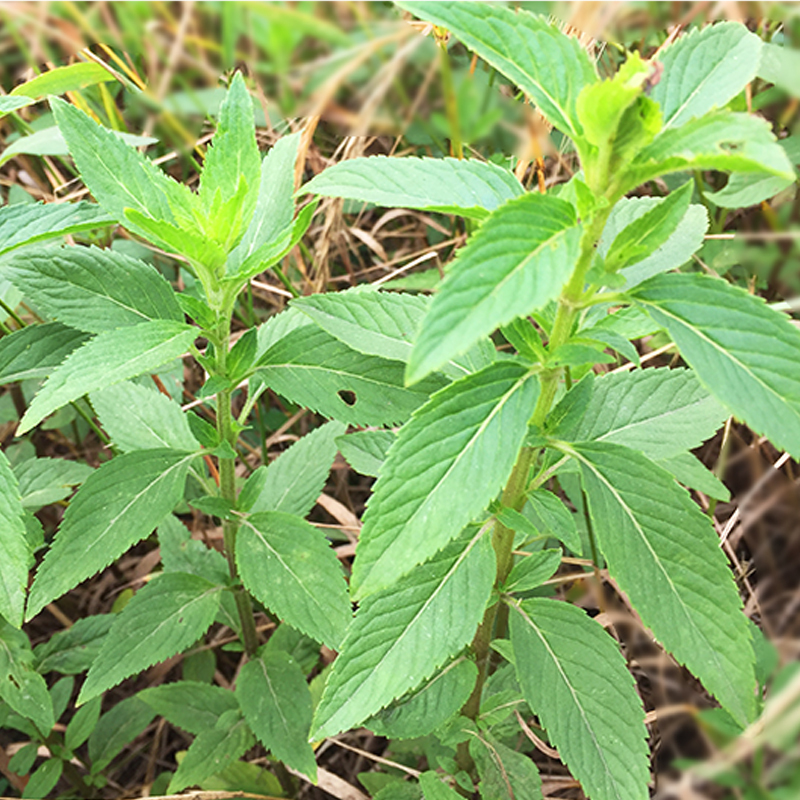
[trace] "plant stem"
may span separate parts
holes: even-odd
[[[254,656],[258,648],[258,641],[249,594],[242,588],[236,588],[233,592],[241,624],[245,650],[248,656]],[[232,390],[226,389],[217,392],[217,428],[221,441],[227,442],[233,449],[236,441],[231,404],[232,398]],[[231,458],[219,457],[220,493],[222,498],[235,504],[237,497],[235,467],[235,457]],[[218,374],[225,375],[227,355],[230,345],[230,315],[226,308],[221,315],[215,346]],[[231,578],[238,583],[238,572],[235,560],[235,550],[238,522],[234,520],[223,520],[223,535],[225,552]]]
[[[26,327],[24,321],[19,317],[15,311],[0,298],[0,306],[15,322],[20,328]]]
[[[456,96],[446,39],[438,38],[438,43],[440,50],[440,63],[442,79],[442,86],[447,117],[450,129],[451,147],[451,155],[463,160],[463,147],[461,137]]]
[[[584,290],[585,278],[594,258],[596,246],[610,212],[610,208],[598,213],[587,226],[581,238],[579,253],[575,268],[569,282],[562,292],[548,345],[550,353],[568,340],[580,310],[580,303]],[[472,642],[472,649],[479,671],[474,690],[462,709],[462,714],[473,720],[478,717],[483,687],[488,676],[490,647],[493,635],[503,638],[507,629],[508,608],[498,601],[488,608]],[[502,495],[502,505],[520,511],[526,500],[530,471],[539,455],[539,448],[522,447]],[[499,591],[507,578],[513,564],[513,551],[514,532],[498,521],[491,536],[497,564],[495,591]],[[532,424],[542,427],[555,399],[563,367],[553,367],[542,372],[540,392],[531,420]],[[465,743],[458,746],[457,759],[460,768],[470,771],[473,763]]]

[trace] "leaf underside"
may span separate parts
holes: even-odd
[[[383,206],[424,210],[456,214],[480,219],[509,199],[522,195],[525,190],[512,173],[494,164],[448,158],[391,158],[383,156],[370,157],[345,160],[327,169],[301,188],[301,193],[312,193],[358,200]]]

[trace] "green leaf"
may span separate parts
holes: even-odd
[[[63,499],[73,492],[74,487],[84,482],[94,472],[93,468],[83,463],[57,458],[34,458],[22,462],[15,467],[14,471],[18,481],[22,504],[25,509],[35,511],[45,506]]]
[[[724,187],[716,192],[706,193],[706,198],[719,207],[730,208],[750,207],[773,197],[796,182],[799,174],[795,171],[794,181],[769,175],[756,174],[732,174]],[[800,149],[798,145],[800,137],[790,136],[778,142],[784,150],[795,168],[800,162]],[[764,44],[765,48],[772,46]]]
[[[64,761],[57,758],[50,758],[39,766],[31,776],[22,794],[22,798],[46,798],[56,785],[61,776],[64,766]]]
[[[298,244],[308,229],[318,206],[317,201],[312,201],[301,209],[292,223],[272,240],[255,248],[237,267],[237,261],[229,260],[226,266],[226,271],[229,276],[228,281],[239,287],[246,281],[276,264]]]
[[[413,383],[465,351],[480,338],[518,317],[531,313],[557,297],[574,268],[580,234],[572,205],[558,198],[532,193],[508,202],[492,214],[459,253],[422,323],[408,363],[407,379]]]
[[[73,752],[87,740],[96,726],[101,712],[102,698],[98,696],[78,709],[70,720],[65,730],[64,745],[67,749]]]
[[[33,657],[27,635],[13,627],[5,620],[0,617],[0,700],[4,701],[13,711],[32,722],[42,736],[47,736],[55,723],[52,700],[43,677],[33,669]]]
[[[217,686],[191,681],[182,681],[150,687],[140,692],[136,696],[150,706],[154,712],[162,716],[172,724],[194,735],[198,735],[204,731],[214,727],[219,718],[226,712],[238,710],[238,704],[232,692]]]
[[[419,782],[424,794],[424,800],[457,800],[461,796],[453,789],[441,780],[441,777],[435,772],[429,771],[421,774],[419,778]]]
[[[116,616],[112,614],[99,614],[76,620],[71,627],[56,633],[34,649],[35,666],[38,672],[44,675],[52,671],[70,675],[74,675],[87,671],[100,651],[104,640]]]
[[[199,444],[191,432],[187,417],[178,404],[157,390],[127,381],[92,392],[90,400],[101,424],[115,445],[123,452],[166,447],[178,450],[190,451],[199,449]]]
[[[523,509],[523,513],[534,525],[541,534],[551,535],[575,553],[581,553],[581,543],[573,514],[556,495],[546,490],[540,489],[527,494],[527,502]]]
[[[17,436],[30,430],[52,412],[83,395],[147,372],[151,372],[178,357],[187,350],[197,334],[197,328],[173,321],[153,321],[101,333],[76,350],[55,370],[31,403],[18,428]]]
[[[236,248],[230,253],[226,267],[228,273],[234,273],[261,247],[280,238],[291,227],[294,214],[294,168],[301,134],[298,133],[283,137],[272,147],[259,168],[261,176],[256,205],[250,224]]]
[[[684,358],[697,372],[698,378],[733,413],[757,432],[765,435],[796,458],[800,456],[800,333],[783,314],[768,307],[762,299],[724,281],[699,274],[668,274],[652,278],[630,293],[634,300],[646,309],[657,323],[666,328]]]
[[[36,102],[34,98],[21,96],[3,95],[5,96],[0,96],[0,117],[4,116],[7,114],[28,106]]]
[[[321,426],[300,439],[268,466],[264,486],[249,511],[254,512],[277,511],[304,517],[311,510],[324,487],[337,451],[336,439],[347,430],[344,424],[334,421]]]
[[[413,157],[397,158],[376,156],[364,158],[348,159],[328,168],[302,187],[299,193],[309,193],[351,199],[389,207],[416,209],[454,214],[482,220],[490,212],[510,199],[524,194],[524,189],[512,173],[494,164],[471,160],[420,158]]]
[[[705,467],[701,461],[690,452],[683,452],[667,458],[657,459],[656,463],[669,472],[683,485],[724,502],[730,502],[730,493],[723,483],[709,470]]]
[[[187,229],[163,219],[153,218],[137,209],[125,208],[122,223],[126,228],[155,243],[168,252],[180,254],[187,258],[199,272],[217,270],[225,263],[225,249],[221,244],[196,231]]]
[[[198,192],[200,200],[207,214],[218,200],[215,196],[218,191],[223,203],[236,197],[239,181],[244,178],[248,190],[246,196],[240,201],[244,207],[241,216],[246,225],[252,216],[257,197],[261,167],[258,147],[256,142],[252,101],[241,73],[236,71],[225,98],[220,107],[217,128],[206,154]]]
[[[469,752],[475,762],[480,780],[479,789],[482,800],[539,800],[542,796],[540,776],[536,766],[530,758],[504,745],[500,742],[486,736],[480,738],[474,737],[470,739]]]
[[[236,682],[236,695],[246,721],[265,748],[289,767],[300,772],[316,784],[317,769],[314,752],[307,740],[313,713],[311,695],[303,673],[295,660],[285,652],[270,652],[262,648],[257,656],[243,665]]]
[[[630,54],[613,77],[584,87],[577,99],[576,110],[584,131],[584,141],[577,140],[576,144],[586,178],[594,191],[587,197],[576,196],[580,216],[586,220],[597,207],[598,198],[606,193],[607,177],[625,172],[631,159],[658,134],[662,126],[662,116],[658,104],[644,94],[648,81],[655,73],[654,67],[635,52]],[[575,182],[576,193],[582,184]]]
[[[546,729],[551,742],[558,750],[562,760],[581,783],[585,793],[594,800],[643,800],[648,797],[647,785],[649,772],[643,709],[632,678],[614,641],[582,610],[567,603],[543,598],[510,603],[510,631],[518,679],[526,700]]]
[[[354,599],[359,600],[387,586],[441,549],[486,507],[508,478],[527,430],[527,422],[533,410],[538,392],[538,383],[525,366],[511,362],[498,362],[445,388],[433,396],[401,430],[382,467],[365,513],[350,584]]]
[[[149,706],[134,695],[118,703],[102,716],[89,738],[88,747],[92,775],[99,775],[124,747],[133,741],[152,721],[156,714]]]
[[[50,102],[57,122],[84,181],[99,204],[118,221],[147,238],[147,233],[126,221],[125,209],[133,209],[152,219],[179,225],[184,222],[189,230],[196,202],[189,188],[174,181],[136,150],[123,142],[111,131],[99,125],[80,110],[54,97]],[[159,242],[168,249],[169,243]]]
[[[580,393],[568,394],[562,402],[559,414],[572,406],[571,412],[553,431],[553,436],[573,442],[593,440],[611,442],[639,450],[652,459],[666,458],[699,446],[719,429],[729,414],[699,381],[695,372],[681,368],[671,369],[661,368],[612,373],[591,381],[591,395],[587,403]]]
[[[90,338],[82,332],[65,326],[60,323],[53,322],[37,325],[30,325],[0,339],[0,383],[4,384],[17,381],[46,377],[73,351]]]
[[[741,602],[725,559],[709,520],[670,474],[633,449],[605,442],[586,442],[569,449],[579,463],[596,537],[608,564],[609,571],[653,633],[681,664],[685,664],[733,717],[746,726],[755,712],[753,657],[746,617],[741,613]]]
[[[335,661],[315,716],[312,739],[318,740],[356,726],[423,681],[471,640],[484,611],[495,575],[495,558],[489,539],[479,531],[469,539],[454,542],[389,589],[367,597],[360,606]]]
[[[118,616],[86,678],[77,701],[79,705],[115,686],[123,680],[188,648],[204,635],[214,620],[220,601],[221,587],[195,575],[172,572],[159,575],[138,591]]]
[[[678,39],[659,54],[658,59],[663,66],[663,73],[651,92],[651,97],[661,105],[665,130],[679,127],[691,119],[701,116],[715,108],[721,108],[742,91],[755,78],[761,55],[762,41],[739,22],[723,22],[689,32]]]
[[[428,3],[403,0],[398,6],[433,24],[447,28],[462,42],[530,96],[539,109],[554,125],[574,139],[580,137],[582,130],[575,111],[576,99],[583,87],[596,81],[597,75],[594,66],[576,38],[566,36],[542,17],[523,11],[516,13],[507,7],[476,2],[446,2]]]
[[[351,618],[351,608],[341,566],[328,541],[321,532],[300,518],[281,512],[262,512],[243,520],[236,539],[236,559],[242,581],[253,596],[298,630],[334,649],[338,649]]]
[[[624,288],[629,288],[656,274],[682,266],[703,244],[708,225],[708,213],[702,205],[689,205],[671,233],[649,253],[631,261],[620,270],[620,275],[625,279]],[[643,219],[658,223],[663,211],[656,211],[665,200],[653,197],[622,198],[615,206],[604,229],[602,238],[598,249],[601,256],[606,259],[611,245],[626,231],[639,231],[648,234],[650,227]],[[657,231],[664,228],[658,228],[650,233],[652,243],[658,243]],[[685,186],[693,185],[690,180]],[[667,220],[670,226],[673,220]],[[651,215],[655,212],[655,220]],[[589,335],[588,329],[584,332]]]
[[[137,451],[119,456],[102,465],[90,475],[78,491],[66,511],[60,528],[38,571],[30,593],[27,610],[29,620],[48,603],[105,567],[132,546],[152,532],[182,498],[185,479],[189,464],[196,455],[167,449]]]
[[[91,333],[98,333],[154,320],[170,320],[182,323],[184,318],[170,285],[154,267],[117,251],[88,247],[69,246],[58,249],[46,246],[27,250],[11,259],[3,269],[9,280],[47,315],[71,327]]]
[[[48,204],[34,203],[0,207],[0,255],[4,255],[18,248],[65,235],[108,225],[114,220],[98,206],[85,202]]]
[[[81,62],[52,69],[24,83],[17,86],[9,93],[13,96],[23,96],[33,98],[38,100],[49,95],[58,95],[78,90],[101,83],[115,81],[115,77],[107,68],[95,62]]]
[[[768,175],[734,173],[730,177],[726,185],[719,191],[706,194],[706,199],[719,207],[728,209],[749,208],[769,199],[793,185],[796,181]]]
[[[368,284],[342,292],[319,294],[294,299],[291,304],[309,317],[325,331],[358,352],[397,361],[408,361],[416,329],[430,305],[428,299],[422,296],[378,291]]]
[[[520,559],[514,566],[505,583],[505,590],[511,592],[523,592],[535,588],[551,577],[560,566],[562,553],[561,549],[550,549],[532,553]]]
[[[657,200],[649,210],[635,219],[618,233],[610,245],[604,259],[604,266],[607,272],[614,272],[632,265],[655,253],[675,232],[679,224],[688,211],[693,189],[693,182],[689,181],[680,188]]]
[[[257,328],[257,340],[256,361],[260,360],[272,347],[295,330],[304,327],[313,329],[314,325],[307,317],[296,309],[289,307],[283,311],[275,314]]]
[[[364,285],[342,292],[320,294],[295,299],[291,304],[310,317],[324,330],[356,351],[392,360],[408,361],[416,332],[430,305],[429,297],[391,292],[379,292],[369,285]],[[441,371],[454,380],[473,371],[464,362],[466,358],[444,364]]]
[[[0,615],[17,627],[21,626],[28,579],[28,568],[31,555],[25,534],[24,511],[17,479],[4,453],[0,452],[0,551],[3,555],[0,559]]]
[[[257,377],[275,391],[292,401],[324,415],[353,425],[388,425],[403,422],[437,390],[445,384],[444,377],[436,375],[409,389],[404,384],[404,364],[358,353],[314,325],[308,325],[294,330],[274,344],[261,359]]]
[[[358,431],[337,438],[336,442],[343,456],[354,470],[362,474],[377,477],[380,469],[386,458],[389,449],[397,437],[396,432],[385,430],[375,430],[371,431]]]
[[[797,74],[800,69],[800,54],[795,47],[763,42],[760,63],[758,67],[758,76],[767,82],[779,87],[791,96],[796,97],[800,96],[796,83],[791,76]]]
[[[177,793],[190,786],[199,784],[207,778],[219,772],[230,763],[238,758],[254,744],[254,737],[238,710],[225,712],[213,728],[201,732],[191,745],[171,780],[167,790],[170,794]]]
[[[378,735],[394,739],[415,738],[429,734],[459,711],[474,689],[478,671],[474,662],[462,657],[451,663],[408,695],[393,703],[365,721],[363,725]]]
[[[769,125],[765,120],[746,114],[718,111],[664,132],[634,158],[621,189],[622,192],[662,175],[681,170],[711,170],[767,173],[790,180],[794,178],[794,171],[783,149],[778,145]]]
[[[20,137],[7,147],[0,156],[0,167],[14,157],[21,154],[39,156],[67,156],[69,151],[66,141],[58,127],[54,126],[38,130],[33,133]],[[159,140],[145,136],[137,136],[121,131],[112,131],[116,136],[130,146],[137,147],[152,144]]]
[[[158,525],[158,538],[164,572],[185,572],[205,578],[213,583],[224,584],[230,579],[229,567],[223,554],[201,541],[193,539],[187,527],[174,515],[170,514]]]

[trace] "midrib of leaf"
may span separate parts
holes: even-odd
[[[197,456],[197,453],[192,453],[169,467],[161,473],[151,482],[139,492],[131,498],[127,505],[106,525],[92,544],[91,547],[97,545],[113,526],[124,516],[128,513],[129,509],[162,480],[169,476],[171,472]]]
[[[681,114],[694,98],[708,83],[712,82],[712,78],[716,78],[717,71],[721,65],[725,63],[724,58],[723,61],[717,64],[713,69],[706,77],[686,99],[681,106],[675,109],[670,118],[664,122],[662,130],[666,130],[672,127],[673,120]]]
[[[341,376],[348,379],[355,378],[373,384],[377,388],[387,387],[387,381],[374,378],[355,372],[349,372],[341,368],[336,369],[320,364],[284,363],[282,364],[268,364],[260,366],[257,371],[263,370],[298,369],[321,372],[327,375],[331,374]],[[399,389],[406,388],[396,384],[388,384],[389,385]],[[376,356],[372,358],[382,358]]]
[[[636,299],[640,304],[653,306],[659,312],[672,319],[684,328],[696,335],[716,350],[725,358],[740,368],[765,390],[776,398],[782,406],[787,406],[785,398],[761,379],[745,364],[739,360],[730,352],[709,337],[699,325],[690,324],[673,313],[665,309],[657,303],[648,300]],[[681,300],[681,302],[706,307],[699,303],[694,303],[690,300]],[[796,416],[800,417],[800,413],[792,408]]]
[[[686,412],[687,409],[700,405],[708,401],[708,396],[698,399],[688,404],[662,412],[646,419],[640,419],[610,430],[592,440],[595,441],[604,441],[609,440],[613,442],[613,437],[617,434],[625,431],[639,429],[643,427],[647,427],[651,422],[666,420],[675,415],[680,415]]]
[[[122,188],[125,194],[130,197],[134,204],[132,208],[139,210],[146,216],[152,218],[152,216],[143,204],[140,199],[135,196],[128,188],[125,182],[121,181],[111,168],[103,159],[102,155],[98,153],[98,160],[106,173],[111,179],[113,183]],[[167,199],[167,206],[169,204]]]
[[[245,525],[253,531],[264,544],[267,548],[277,559],[282,566],[292,577],[302,589],[305,595],[309,597],[325,619],[327,619],[327,615],[324,608],[313,594],[306,589],[306,584],[299,576],[286,562],[280,554],[272,547],[263,533],[254,526],[248,520],[244,519],[240,523]]]
[[[533,372],[525,372],[501,398],[484,421],[480,425],[448,469],[435,485],[428,491],[428,496],[434,495],[461,462],[463,458],[469,457],[471,448],[484,432],[489,424],[522,385],[532,376]],[[367,576],[371,575],[374,569],[386,554],[388,548],[383,550],[373,562]],[[424,506],[423,502],[402,526],[407,527],[417,516]],[[366,578],[361,581],[361,586],[365,582]],[[396,440],[392,447],[398,445]],[[355,596],[358,597],[358,591]]]
[[[688,627],[694,630],[706,644],[708,650],[712,655],[721,676],[727,674],[725,667],[720,661],[715,646],[709,642],[704,632],[697,627],[669,573],[665,568],[657,554],[654,550],[632,510],[628,506],[614,486],[598,471],[590,461],[577,452],[571,449],[562,448],[574,458],[587,466],[612,494],[630,520],[643,543],[652,556],[653,561],[664,576],[686,619]]]
[[[542,251],[549,247],[554,248],[560,240],[573,230],[574,224],[568,227],[560,229],[554,234],[545,239],[536,247],[531,251],[503,278],[499,282],[495,284],[491,292],[479,301],[467,314],[462,323],[481,311],[481,305],[485,303],[487,299],[496,297],[499,292],[504,289],[506,284],[517,277],[533,259],[537,258]],[[517,241],[525,242],[524,238],[518,238]],[[505,241],[510,241],[507,237]]]
[[[567,132],[572,138],[576,138],[576,133],[571,123],[566,109],[558,102],[554,98],[546,89],[543,83],[535,79],[523,69],[516,67],[516,69],[538,87],[541,92],[561,114],[563,120],[568,128]],[[482,41],[481,45],[486,51],[494,53],[497,58],[507,62],[509,61],[509,57]],[[531,59],[535,60],[534,56],[531,52],[527,45],[527,40],[522,37],[525,43],[525,49]],[[500,38],[504,37],[493,28],[494,34]],[[490,20],[485,21],[489,27],[493,27]],[[503,72],[503,69],[496,67],[499,71]],[[513,80],[510,75],[506,76]]]
[[[160,622],[156,628],[152,630],[150,637],[154,636],[166,625],[173,619],[183,613],[194,604],[203,600],[210,595],[221,591],[221,587],[214,587],[206,590],[200,595],[193,597],[183,605],[176,609],[165,619]],[[136,643],[134,649],[142,646],[146,642],[146,638]]]
[[[288,729],[289,725],[283,711],[279,696],[275,690],[264,661],[263,658],[258,658],[257,662],[264,675],[264,678],[272,698],[274,707],[276,708],[280,716],[281,722],[284,728]]]
[[[438,585],[413,617],[405,626],[404,630],[382,657],[372,668],[372,672],[378,671],[389,656],[403,643],[405,638],[413,628],[420,618],[442,591],[476,544],[480,541],[485,532],[482,527],[471,540],[448,571],[439,581]],[[337,709],[337,715],[341,713],[352,701],[352,697]]]
[[[155,430],[149,422],[141,417],[139,417],[144,426],[164,447],[169,448],[170,444]]]
[[[703,89],[709,84],[717,81],[717,76],[720,71],[725,72],[724,68],[727,61],[727,57],[723,57],[712,69],[685,100],[682,105],[675,109],[673,113],[668,120],[664,120],[662,131],[672,127],[673,120],[681,114],[694,98]],[[746,36],[739,39],[733,49],[734,54],[746,39]],[[730,56],[730,51],[726,51],[725,56]]]
[[[178,331],[167,339],[161,340],[146,350],[129,359],[128,364],[134,364],[138,363],[154,352],[165,346],[170,344],[175,340],[186,334],[191,328],[187,325],[183,325],[183,330]],[[34,398],[22,419],[18,428],[17,435],[27,432],[33,426],[24,421],[28,418],[32,409],[36,406],[36,401],[51,383],[51,380],[48,380]],[[66,380],[62,379],[61,383],[52,390],[51,394],[56,393],[63,389],[67,382],[72,376],[68,375]],[[81,351],[81,347],[71,353],[67,358],[76,354]],[[96,336],[87,342],[83,347],[87,346],[96,340]],[[173,325],[181,324],[174,321],[162,321],[165,322],[172,322]],[[108,331],[97,335],[102,336],[106,333],[111,333],[114,331]],[[132,330],[139,326],[126,326]],[[62,363],[62,367],[70,362],[68,360]],[[87,391],[94,391],[93,387]],[[150,321],[153,322],[162,322],[160,321]]]
[[[503,408],[508,401],[519,388],[523,384],[532,376],[533,372],[527,372],[506,392],[481,424],[462,450],[454,460],[452,465],[433,488],[431,494],[436,491],[445,480],[460,463],[461,459],[467,457],[471,448],[474,444],[484,433],[486,428],[494,418]]]
[[[564,671],[560,660],[538,628],[520,606],[519,601],[510,599],[510,604],[523,618],[525,622],[536,634],[551,657],[563,681],[573,698],[575,704],[579,711],[585,727],[589,734],[597,752],[603,764],[610,783],[614,788],[615,795],[622,800],[622,798],[617,789],[617,782],[606,760],[604,752],[595,735],[594,729],[587,718],[586,714],[572,683]]]

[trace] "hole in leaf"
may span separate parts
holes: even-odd
[[[357,399],[355,393],[349,390],[339,390],[338,395],[346,405],[351,406],[351,407],[355,405]]]

